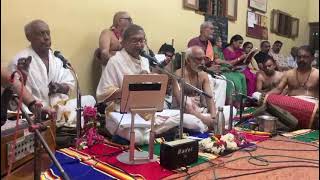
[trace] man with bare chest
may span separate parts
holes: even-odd
[[[272,93],[279,94],[283,91],[286,86],[288,86],[288,95],[291,96],[307,96],[319,99],[319,70],[315,68],[312,67],[313,55],[314,54],[312,49],[308,46],[301,46],[298,51],[297,62],[298,67],[294,69],[287,71],[283,77],[279,85],[269,93]]]
[[[266,58],[263,63],[262,67],[262,71],[259,71],[257,74],[256,90],[259,92],[263,92],[267,93],[268,92],[277,86],[280,82],[283,76],[283,72],[276,71],[276,63],[274,59],[271,56],[267,55],[266,54]]]
[[[197,67],[204,64],[205,60],[205,54],[203,50],[200,46],[192,46],[186,50],[186,67],[183,76],[188,83],[207,93],[208,94],[212,94],[212,89],[211,89],[208,75],[206,72],[202,71]],[[185,90],[184,92],[187,97],[185,101],[186,105],[185,104],[186,113],[191,114],[202,121],[207,126],[212,129],[216,113],[216,109],[215,105],[214,100],[207,97],[205,97],[205,102],[201,101],[201,96],[194,91],[194,90],[187,86],[185,86]],[[180,86],[175,79],[173,85],[173,90],[174,96],[180,105],[180,99],[181,91]],[[202,113],[201,107],[205,106],[206,103],[207,109],[207,113]],[[175,73],[179,76],[182,76],[182,70],[178,69]]]
[[[285,73],[278,86],[271,91],[266,95],[266,102],[270,104],[276,105],[280,108],[282,108],[281,114],[283,114],[291,125],[295,128],[304,128],[319,129],[319,113],[317,113],[318,109],[319,99],[319,70],[312,67],[313,56],[314,52],[310,46],[302,46],[298,48],[297,64],[297,68],[289,70]],[[291,113],[298,121],[298,124],[292,123],[296,120],[294,120],[288,116],[282,113],[282,111],[286,111]],[[284,97],[273,95],[282,93],[286,86],[287,88],[287,95],[291,97]],[[270,109],[270,113],[271,112],[275,111]]]
[[[106,29],[103,30],[100,35],[99,42],[99,47],[96,51],[95,57],[96,57],[99,62],[104,68],[107,63],[108,61],[111,56],[115,55],[116,52],[121,50],[122,48],[121,43],[122,39],[122,35],[124,31],[128,26],[132,24],[132,20],[130,16],[127,12],[121,11],[119,11],[114,15],[113,20],[113,24],[110,28]]]

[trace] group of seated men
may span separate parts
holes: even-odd
[[[101,62],[102,72],[96,93],[97,104],[106,104],[106,127],[112,135],[118,135],[123,138],[129,139],[129,128],[120,128],[118,122],[112,123],[112,117],[108,116],[110,111],[119,111],[119,105],[121,98],[123,78],[127,75],[159,73],[151,67],[148,60],[140,55],[141,51],[146,49],[152,56],[153,52],[147,47],[146,35],[142,27],[132,23],[132,19],[127,12],[119,12],[115,14],[112,27],[102,32],[99,41],[99,47],[95,54],[97,59]],[[32,45],[16,55],[9,66],[9,71],[19,70],[22,74],[23,82],[34,98],[44,106],[54,108],[57,112],[57,126],[75,126],[75,100],[70,100],[69,95],[75,85],[75,80],[70,70],[63,67],[63,63],[54,54],[51,49],[51,43],[50,32],[48,24],[41,20],[33,20],[25,26],[25,35]],[[224,106],[226,101],[226,89],[228,85],[223,79],[232,75],[226,74],[212,76],[201,70],[204,65],[214,72],[225,63],[230,68],[246,60],[247,55],[243,54],[234,58],[222,60],[214,53],[214,47],[209,40],[213,38],[213,27],[211,23],[205,21],[200,27],[200,36],[191,39],[185,52],[185,70],[177,69],[174,73],[179,76],[183,76],[185,81],[208,94],[213,95],[213,98],[204,97],[185,86],[185,116],[184,127],[196,131],[203,132],[214,128],[216,121],[216,106]],[[269,56],[263,56],[264,60],[258,63],[262,70],[257,71],[257,91],[268,89],[268,93],[285,94],[292,96],[303,95],[318,98],[319,70],[312,67],[313,51],[307,46],[301,46],[298,51],[296,68],[280,73],[275,70],[277,66],[273,57]],[[160,134],[179,125],[179,112],[176,110],[166,111],[164,122],[162,116],[156,117],[156,133]],[[162,63],[162,67],[168,68],[173,62],[174,48],[166,44],[159,52],[164,54],[166,58]],[[147,143],[149,128],[135,128],[136,142],[140,144]],[[169,86],[173,91],[172,95],[178,106],[180,102],[181,86],[176,80],[171,79]],[[82,101],[82,106],[89,105],[94,106],[96,102],[92,96],[83,96]],[[232,54],[235,48],[239,46],[240,37],[236,36],[231,41],[229,50]],[[242,71],[246,80],[252,75],[245,70],[248,64],[244,63]],[[33,102],[25,101],[30,108]],[[225,116],[229,115],[225,106]],[[21,74],[14,77],[21,79]]]

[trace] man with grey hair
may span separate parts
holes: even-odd
[[[183,75],[181,69],[176,70],[176,75],[183,76],[185,81],[203,91],[208,94],[212,95],[212,88],[211,90],[208,74],[202,71],[199,66],[203,65],[205,60],[205,56],[204,52],[200,46],[192,46],[186,50],[186,64],[185,69]],[[216,114],[216,108],[214,102],[214,98],[212,99],[205,97],[205,105],[204,103],[201,95],[200,95],[188,86],[185,86],[185,95],[188,97],[185,99],[186,103],[186,113],[191,114],[197,117],[203,123],[211,129],[213,128],[214,121]],[[180,104],[180,93],[181,95],[180,89],[181,89],[177,81],[174,81],[173,92],[178,104]],[[200,108],[205,106],[206,103],[208,114],[201,113],[202,111]]]
[[[112,135],[116,135],[128,140],[130,139],[130,128],[124,127],[121,125],[122,119],[119,113],[120,109],[120,104],[122,89],[123,79],[125,75],[129,75],[146,74],[150,73],[149,63],[148,59],[140,56],[140,51],[144,49],[146,40],[145,37],[145,33],[142,27],[132,24],[123,32],[123,39],[121,44],[124,48],[117,52],[110,59],[103,71],[97,88],[96,95],[98,103],[101,105],[105,104],[107,108],[106,108],[105,112],[109,112],[114,111],[111,113],[106,113],[106,128]],[[178,121],[173,122],[169,120],[164,122],[163,119],[156,116],[155,120],[156,124],[155,129],[156,134],[159,134],[173,127],[178,125]],[[137,144],[144,144],[149,142],[149,132],[150,128],[142,127],[135,127],[135,139]]]
[[[206,127],[201,130],[213,129],[216,122],[215,118],[216,116],[216,112],[215,97],[209,98],[202,95],[198,93],[188,86],[184,86],[185,102],[185,113],[190,114],[185,119],[184,126],[195,124],[189,121],[195,121],[197,125],[201,127],[200,124],[202,124]],[[192,46],[186,50],[186,66],[183,75],[181,69],[176,70],[176,75],[183,76],[185,81],[208,94],[212,94],[212,87],[211,89],[209,74],[201,70],[200,66],[203,66],[205,62],[205,54],[203,50],[200,46]],[[180,85],[175,79],[173,86],[174,97],[180,105],[181,89]],[[224,112],[226,117],[229,117],[229,108],[225,107]],[[196,129],[195,126],[191,128]]]
[[[195,46],[195,45],[199,46],[204,50],[202,51],[206,52],[208,45],[212,43],[209,41],[213,39],[214,27],[212,23],[208,21],[204,21],[200,26],[200,35],[197,37],[192,38],[188,43],[188,47]]]
[[[73,90],[75,81],[73,76],[70,70],[63,67],[62,61],[56,57],[51,49],[51,41],[50,30],[48,24],[42,20],[33,20],[25,26],[25,33],[26,37],[31,44],[29,47],[19,52],[13,59],[9,65],[10,71],[20,70],[23,74],[25,81],[26,88],[31,92],[35,99],[41,102],[46,107],[54,107],[57,111],[57,126],[67,126],[74,127],[76,122],[75,115],[76,117],[75,107],[77,107],[70,104],[75,104],[75,100],[69,100],[69,93]],[[95,105],[94,97],[86,96],[82,101],[82,105]]]
[[[121,47],[122,35],[124,31],[128,26],[132,24],[132,20],[130,16],[127,12],[123,11],[116,12],[113,18],[113,23],[111,27],[103,30],[100,35],[99,40],[99,48],[97,49],[95,53],[95,57],[102,66],[104,68],[111,56],[115,55],[117,51],[121,50],[122,46]]]
[[[205,52],[206,58],[206,63],[212,71],[219,73],[220,65],[216,65],[215,60],[213,48],[213,45],[211,44],[211,40],[213,40],[214,27],[211,21],[204,21],[200,26],[200,35],[197,37],[191,39],[188,43],[188,47],[197,46],[201,47],[204,52]],[[225,78],[221,76],[221,79],[218,79],[211,76],[209,76],[213,89],[214,95],[216,99],[216,105],[219,106],[223,106],[225,105],[226,95],[226,90],[227,84],[225,80],[220,80]]]

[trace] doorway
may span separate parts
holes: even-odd
[[[311,47],[315,50],[319,50],[319,22],[315,22],[313,23],[309,23],[310,28],[309,39],[309,43]]]

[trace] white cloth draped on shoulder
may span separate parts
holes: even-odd
[[[15,71],[17,68],[18,59],[23,58],[30,56],[33,58],[30,64],[29,69],[28,77],[26,82],[26,86],[37,100],[40,100],[46,106],[52,106],[58,103],[59,101],[68,99],[68,95],[64,94],[55,94],[51,96],[48,96],[49,90],[48,86],[50,82],[54,82],[67,84],[70,88],[70,93],[74,88],[75,80],[69,69],[63,68],[63,64],[61,60],[54,56],[53,52],[49,49],[49,70],[47,73],[47,68],[41,59],[35,51],[30,47],[28,47],[17,54],[14,58],[9,66],[10,70]]]
[[[26,58],[31,55],[32,59],[29,68],[26,84],[26,87],[32,94],[37,100],[41,101],[44,106],[48,106],[56,108],[57,113],[57,126],[69,126],[74,127],[76,122],[75,113],[76,106],[75,99],[69,101],[69,94],[65,94],[57,93],[50,96],[48,95],[49,91],[49,87],[48,86],[50,82],[63,83],[68,85],[70,89],[69,93],[73,90],[75,85],[75,81],[73,76],[70,70],[63,68],[63,64],[61,60],[54,56],[53,52],[49,50],[49,68],[48,72],[47,69],[41,58],[38,55],[32,48],[33,47],[28,47],[17,54],[9,65],[9,69],[14,72],[17,68],[18,60],[21,58]],[[81,104],[83,108],[86,105],[95,106],[95,100],[93,96],[83,96]]]
[[[111,57],[107,65],[102,74],[97,90],[96,94],[98,102],[103,102],[109,97],[116,91],[121,88],[122,88],[122,84],[124,75],[139,74],[143,71],[149,72],[149,64],[147,59],[140,57],[140,60],[136,59],[132,57],[123,49],[117,52],[113,57]],[[123,125],[122,115],[118,113],[115,114],[114,111],[119,112],[119,102],[112,102],[115,106],[106,109],[106,129],[113,135],[118,135],[123,138],[129,140],[130,136],[130,129],[127,125]],[[160,134],[174,127],[179,125],[180,119],[180,110],[170,110],[166,109],[166,110],[156,113],[155,122],[155,128],[156,134]],[[204,132],[208,130],[208,128],[201,120],[190,114],[184,114],[184,127],[196,131],[200,132]],[[148,143],[149,135],[149,131],[148,122],[145,123],[147,124],[144,128],[137,124],[138,127],[135,128],[135,138],[137,144],[144,144]],[[225,95],[219,94],[218,93],[219,98],[223,97],[219,104],[224,105]],[[227,120],[229,110],[227,107],[224,112]],[[226,86],[223,85],[218,87],[224,90],[224,94]],[[143,117],[141,118],[148,119],[147,117]]]
[[[124,75],[131,75],[140,74],[144,71],[148,73],[150,73],[149,64],[148,60],[144,57],[140,57],[140,60],[134,58],[128,54],[125,50],[126,49],[122,49],[121,51],[116,52],[116,54],[110,58],[108,63],[106,67],[102,73],[97,89],[96,94],[97,100],[98,102],[102,102],[112,95],[114,92],[122,87],[122,84]]]
[[[142,72],[150,73],[149,64],[148,60],[141,56],[139,60],[129,55],[125,49],[121,49],[123,50],[116,52],[116,54],[110,58],[105,68],[102,73],[97,89],[96,94],[97,100],[99,103],[103,102],[119,89],[121,89],[124,75],[134,75],[144,73]],[[106,110],[106,128],[111,134],[115,134],[121,137],[129,140],[130,128],[126,127],[126,128],[118,126],[119,123],[115,121],[112,121],[112,117],[110,112],[120,112],[120,101],[115,101],[110,103]],[[135,127],[135,134],[136,144],[142,144],[147,143],[149,138],[149,127]]]

